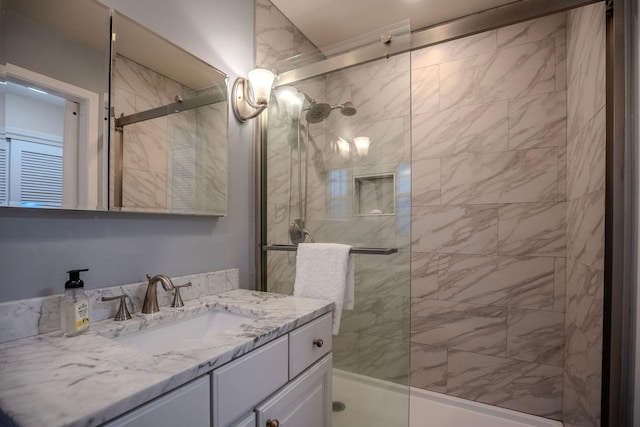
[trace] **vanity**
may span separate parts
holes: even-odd
[[[223,427],[228,426],[288,426],[323,427],[331,425],[331,372],[332,366],[331,303],[287,296],[236,289],[187,301],[181,309],[161,308],[161,312],[153,316],[134,314],[133,319],[121,322],[108,320],[92,324],[90,331],[77,337],[63,338],[59,331],[0,344],[0,425],[27,427],[45,426],[106,426],[110,427],[183,426]],[[155,348],[152,339],[138,347],[125,341],[128,337],[140,336],[217,312],[240,318],[239,325],[231,323],[219,330],[205,332],[189,343],[181,342],[175,349]],[[172,331],[165,329],[169,338]]]

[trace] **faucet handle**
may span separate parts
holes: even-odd
[[[170,306],[175,308],[176,307],[183,307],[184,303],[181,297],[180,292],[180,288],[193,286],[191,282],[188,282],[182,285],[174,285],[175,292],[174,295],[173,301]]]
[[[110,297],[101,297],[101,301],[107,302],[108,301],[121,300],[116,314],[114,318],[115,321],[122,321],[131,319],[131,315],[127,307],[126,302],[127,294],[122,294],[122,295]]]

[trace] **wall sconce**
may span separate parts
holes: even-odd
[[[238,78],[234,83],[232,90],[232,106],[235,116],[241,123],[258,116],[267,108],[271,93],[271,90],[275,76],[271,71],[264,69],[256,68],[248,72],[248,79],[242,78]]]

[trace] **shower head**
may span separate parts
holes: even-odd
[[[318,123],[326,119],[329,115],[331,111],[331,105],[324,103],[314,103],[309,107],[307,112],[305,116],[307,123]]]
[[[345,116],[352,116],[356,114],[357,113],[357,109],[352,102],[348,101],[346,102],[340,106],[340,112]]]

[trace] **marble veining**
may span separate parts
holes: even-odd
[[[568,102],[567,191],[567,258],[565,268],[565,320],[564,395],[563,421],[566,427],[599,426],[601,405],[603,316],[604,294],[604,270],[605,146],[606,89],[605,84],[605,3],[597,3],[569,11],[567,25]]]
[[[448,356],[447,393],[452,395],[498,406],[556,419],[562,419],[562,369],[558,367],[486,355],[480,355],[462,351],[450,350]]]
[[[557,188],[557,155],[554,148],[511,151],[507,153],[481,154],[448,158],[442,160],[442,176],[441,199],[444,204],[513,203],[555,201]]]
[[[562,418],[565,303],[572,302],[567,289],[569,235],[567,215],[576,179],[581,192],[585,183],[582,177],[593,163],[577,161],[573,152],[584,153],[583,158],[598,150],[584,147],[583,134],[595,134],[595,126],[582,126],[573,146],[567,147],[567,127],[575,124],[575,110],[580,112],[583,125],[592,110],[571,97],[581,90],[577,84],[568,89],[567,49],[575,39],[567,36],[567,13],[561,13],[440,44],[412,52],[412,107],[411,138],[412,180],[411,339],[412,343],[411,384],[420,387],[557,419]],[[573,248],[591,258],[594,244],[583,239]],[[589,91],[581,97],[587,102],[600,98]],[[581,83],[601,74],[592,69],[591,78],[582,78]],[[598,179],[595,173],[588,188],[593,188]],[[597,54],[588,64],[596,64]]]
[[[181,309],[162,309],[160,316],[137,315],[132,321],[123,322],[107,321],[94,325],[88,333],[72,338],[64,338],[57,332],[0,344],[0,407],[5,417],[23,427],[56,426],[97,426],[262,345],[331,310],[331,305],[326,302],[244,290],[233,290],[192,300]],[[258,319],[203,340],[188,349],[173,351],[163,355],[149,356],[105,338],[126,331],[143,329],[153,324],[211,309],[261,315]]]
[[[502,49],[468,58],[440,64],[440,108],[447,108],[459,105],[469,105],[528,95],[550,92],[555,90],[555,42],[551,39],[545,39],[540,41]]]
[[[543,310],[553,308],[554,263],[553,258],[547,257],[519,257],[497,256],[455,255],[440,255],[438,271],[438,299],[478,304],[531,308]]]

